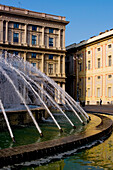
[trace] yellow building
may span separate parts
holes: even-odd
[[[7,55],[7,52],[10,53],[18,55],[24,58],[25,62],[27,60],[39,69],[50,77],[52,78],[65,90],[65,52],[66,52],[65,47],[65,27],[69,22],[65,20],[65,17],[59,16],[43,13],[36,12],[20,8],[11,7],[11,6],[0,5],[0,52],[1,56],[5,51],[5,55]]]
[[[102,101],[102,104],[113,104],[113,29],[109,30],[104,31],[106,32],[101,32],[98,36],[94,36],[87,40],[81,41],[81,42],[77,44],[73,44],[67,47],[67,55],[66,60],[67,62],[67,57],[72,59],[71,60],[75,66],[75,71],[74,69],[73,75],[76,74],[76,81],[75,88],[73,94],[75,94],[74,98],[77,98],[77,88],[78,90],[79,97],[79,101],[85,101],[86,104],[99,104],[100,100],[101,97]],[[77,81],[78,83],[78,88],[77,87]]]

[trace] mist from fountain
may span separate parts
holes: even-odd
[[[49,108],[54,109],[52,108],[59,110],[69,122],[73,127],[75,127],[71,120],[68,117],[64,112],[63,110],[72,110],[81,123],[84,124],[90,120],[90,118],[84,110],[59,86],[51,79],[35,67],[34,67],[28,62],[23,60],[23,58],[18,56],[12,55],[7,53],[7,55],[2,55],[0,58],[0,97],[1,101],[3,104],[5,109],[9,108],[18,107],[23,103],[32,119],[36,127],[42,136],[42,132],[38,124],[34,118],[28,106],[28,104],[32,104],[42,106],[44,107],[52,118],[59,129],[62,130],[60,126],[54,117]],[[58,105],[62,103],[62,108]],[[7,94],[7,97],[3,96]],[[5,94],[4,93],[4,88],[5,90]]]

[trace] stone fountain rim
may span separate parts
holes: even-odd
[[[89,143],[99,139],[107,135],[111,134],[112,130],[112,123],[113,123],[111,119],[105,116],[97,114],[93,114],[101,118],[101,123],[95,127],[96,132],[93,132],[93,129],[91,135],[84,133],[79,134],[79,136],[75,135],[70,135],[72,136],[65,137],[58,139],[51,140],[39,143],[25,145],[17,147],[12,148],[8,148],[0,150],[0,167],[6,166],[8,165],[12,165],[23,162],[28,161],[39,159],[45,156],[51,156],[55,154],[70,150],[71,150]]]
[[[16,110],[16,108],[10,108],[5,110],[7,114],[8,113],[12,113],[25,112],[28,110],[24,108],[23,109],[21,108],[18,110]],[[38,110],[45,110],[45,108],[37,105],[26,105],[29,106],[35,106],[33,107],[29,107],[31,111]],[[2,114],[1,108],[0,110],[0,114]],[[24,106],[23,103],[22,106]]]

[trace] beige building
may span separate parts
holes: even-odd
[[[79,101],[85,101],[86,104],[99,104],[100,100],[101,97],[102,101],[102,104],[113,104],[113,29],[110,30],[106,30],[105,32],[101,32],[98,36],[94,36],[87,40],[81,41],[81,42],[77,44],[73,44],[67,47],[67,54],[66,61],[69,59],[75,67],[75,70],[73,71],[73,75],[76,74],[76,76],[75,81],[76,81],[75,85],[73,84],[75,87],[73,93],[74,94],[76,95],[73,97],[77,99],[77,89],[78,91],[79,97]],[[66,64],[68,65],[68,61]]]
[[[2,5],[0,5],[0,54],[2,54],[5,50],[9,53],[13,53],[17,55],[19,55],[32,64],[50,77],[54,79],[59,85],[65,89],[65,52],[66,52],[65,47],[65,26],[70,22],[66,21],[65,22],[65,17],[36,12],[31,11],[24,9],[18,8]]]

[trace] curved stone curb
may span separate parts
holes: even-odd
[[[11,165],[22,162],[34,160],[47,156],[53,155],[57,153],[62,153],[62,152],[71,150],[84,145],[90,142],[92,142],[104,136],[109,135],[112,131],[112,120],[107,117],[100,115],[94,114],[101,118],[101,123],[93,129],[91,129],[91,133],[84,132],[77,134],[79,135],[74,135],[57,139],[39,143],[31,144],[28,145],[11,148],[4,149],[0,150],[0,167]]]

